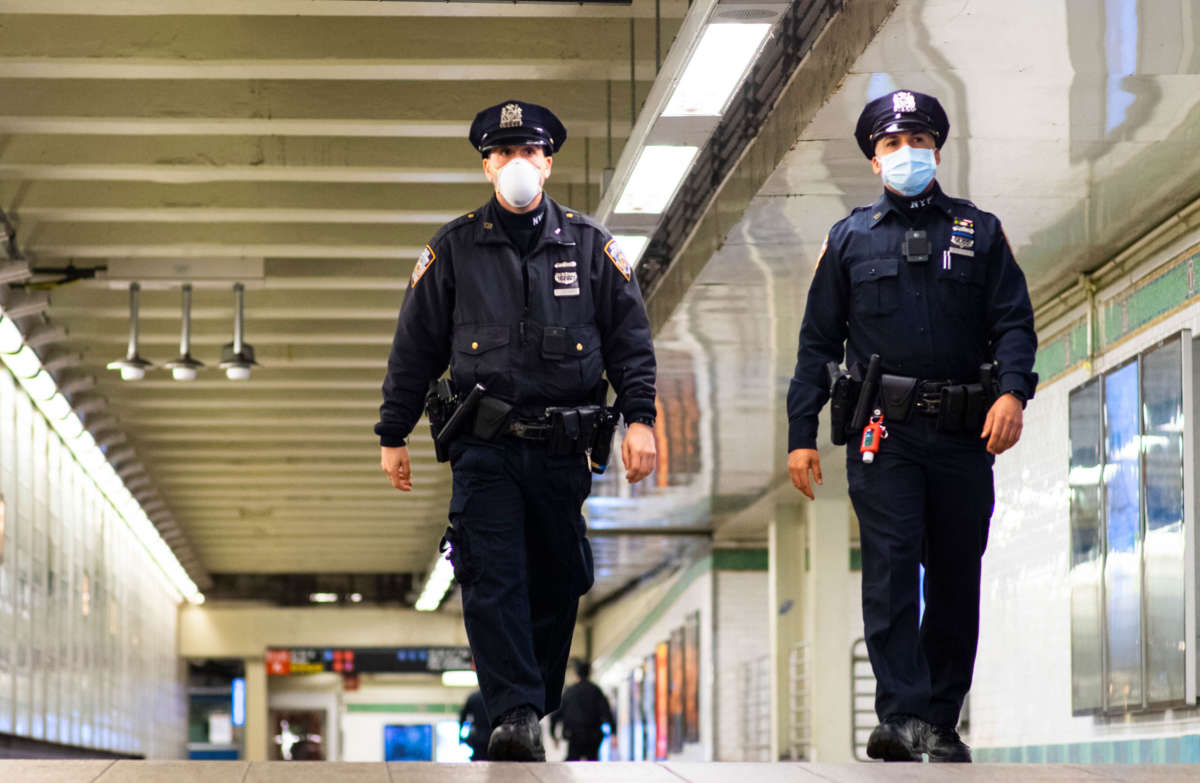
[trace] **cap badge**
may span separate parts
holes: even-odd
[[[893,111],[896,113],[911,113],[916,111],[916,103],[914,95],[910,92],[906,91],[901,91],[893,94]]]
[[[522,109],[520,105],[515,103],[511,103],[503,106],[501,110],[500,121],[500,128],[506,128],[519,127],[523,124]]]

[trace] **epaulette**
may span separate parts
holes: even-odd
[[[605,233],[608,233],[607,229],[600,223],[584,213],[565,207],[561,207],[565,218],[569,221],[575,223],[579,223]]]
[[[435,235],[434,240],[438,239],[450,232],[465,225],[469,224],[475,221],[482,210],[475,210],[456,218],[443,225]]]

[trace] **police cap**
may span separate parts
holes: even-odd
[[[925,94],[908,90],[898,90],[882,96],[867,103],[859,117],[855,131],[855,137],[866,158],[873,158],[876,140],[890,133],[920,130],[932,133],[938,150],[942,147],[948,134],[949,122],[946,113],[937,99]]]
[[[535,104],[517,100],[509,100],[480,111],[472,122],[468,137],[472,145],[486,157],[490,149],[501,145],[538,144],[547,148],[547,155],[552,155],[560,149],[566,138],[566,129],[555,115],[548,108]]]

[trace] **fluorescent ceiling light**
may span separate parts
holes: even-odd
[[[61,394],[55,392],[49,399],[40,404],[41,409],[51,421],[55,421],[65,419],[72,411],[70,404]]]
[[[708,25],[673,91],[662,116],[667,117],[694,116],[720,116],[772,26],[764,23],[754,24],[721,23]]]
[[[308,596],[311,603],[336,603],[338,599],[337,593],[321,592],[316,593],[312,593]]]
[[[453,567],[448,559],[439,555],[434,567],[427,580],[422,593],[415,604],[415,609],[419,611],[436,611],[453,582]]]
[[[624,253],[627,259],[632,266],[636,267],[645,248],[649,241],[649,237],[642,235],[614,235],[620,248]]]
[[[650,145],[643,148],[614,211],[621,214],[639,213],[644,214],[661,214],[670,202],[700,148],[692,146]]]
[[[26,390],[34,400],[41,408],[41,403],[51,399],[58,393],[57,385],[51,375],[44,370],[39,370],[36,374],[21,381]]]
[[[478,687],[478,678],[476,672],[471,670],[452,670],[443,672],[442,677],[442,685],[448,687]]]
[[[0,353],[9,354],[18,352],[24,344],[24,338],[20,330],[14,321],[10,318],[4,317],[0,317]]]

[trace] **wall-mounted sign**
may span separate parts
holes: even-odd
[[[343,648],[268,648],[265,658],[268,675],[281,676],[333,672],[345,674],[380,673],[424,673],[439,674],[445,671],[472,669],[472,658],[469,647]]]

